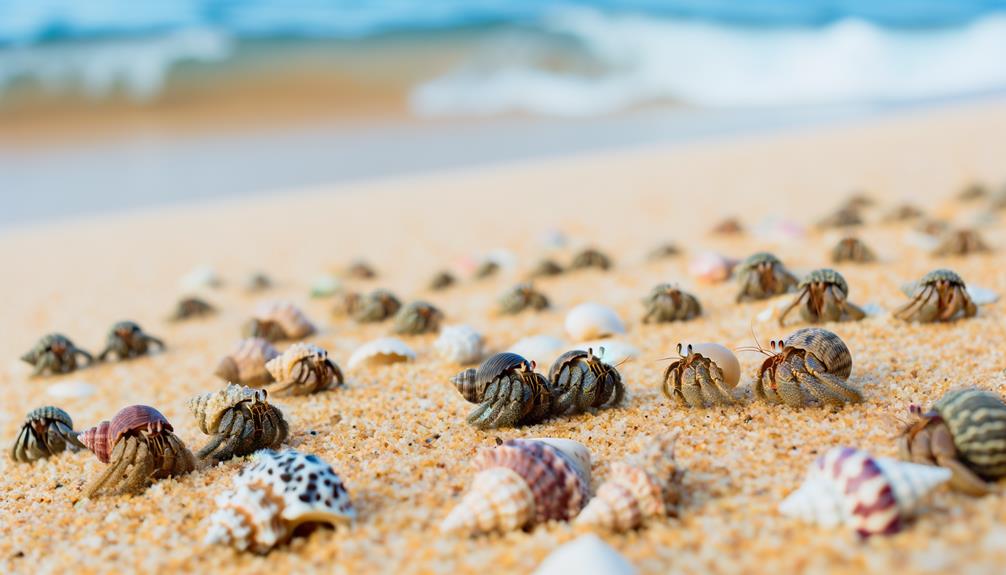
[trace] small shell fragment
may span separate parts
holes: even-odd
[[[594,338],[600,338],[625,333],[625,327],[623,322],[611,308],[593,302],[589,302],[577,306],[568,313],[565,320],[565,328],[567,332],[573,339],[578,340]]]
[[[481,360],[484,353],[484,337],[476,330],[469,325],[444,326],[434,345],[437,352],[445,360],[464,365],[477,363]]]
[[[364,364],[374,366],[415,360],[415,352],[399,338],[386,337],[370,341],[356,349],[348,361],[348,367],[352,369]]]

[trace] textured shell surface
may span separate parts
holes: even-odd
[[[445,360],[460,364],[472,364],[480,361],[484,352],[484,336],[472,327],[467,325],[444,326],[434,345],[437,352]]]
[[[626,330],[624,324],[615,311],[608,307],[592,302],[588,302],[577,306],[569,311],[565,319],[565,328],[568,334],[575,340],[594,338],[601,338],[613,335],[624,334]]]
[[[140,431],[147,433],[159,433],[163,431],[172,432],[173,428],[171,424],[159,411],[152,407],[144,405],[132,405],[121,409],[110,421],[103,421],[98,425],[78,434],[78,439],[104,463],[108,463],[113,448],[120,438],[131,432]]]
[[[300,308],[291,302],[282,300],[261,302],[255,309],[254,316],[257,319],[276,322],[283,330],[288,338],[293,339],[303,338],[315,332],[315,327],[307,318]]]
[[[829,372],[843,378],[848,378],[852,369],[852,360],[851,353],[842,339],[833,332],[820,328],[812,327],[799,329],[786,338],[784,342],[785,346],[797,348],[811,353],[815,356],[827,367]]]
[[[549,554],[535,570],[532,575],[566,575],[570,574],[585,575],[634,575],[638,572],[632,564],[595,534],[587,534],[562,545]]]
[[[847,447],[837,447],[831,449],[812,463],[804,483],[781,503],[779,509],[782,514],[828,527],[844,525],[853,529],[863,537],[879,534],[892,534],[901,530],[908,519],[916,513],[925,497],[934,489],[951,478],[951,472],[944,468],[873,457],[865,451]]]
[[[72,417],[64,410],[55,406],[45,406],[31,410],[25,417],[26,422],[34,420],[51,420],[60,422],[71,428],[73,427]]]
[[[225,411],[237,405],[242,402],[263,403],[267,401],[267,391],[259,389],[254,389],[238,384],[230,383],[224,389],[195,396],[189,399],[187,404],[202,432],[208,434],[214,434],[218,429],[219,423]]]
[[[548,335],[540,334],[522,338],[509,347],[508,351],[524,357],[533,361],[538,365],[544,368],[551,364],[564,348],[565,346],[561,339]]]
[[[419,334],[439,331],[441,322],[443,318],[443,312],[431,304],[421,301],[414,301],[400,308],[394,319],[394,332],[400,334]]]
[[[217,376],[229,382],[257,385],[268,383],[271,377],[265,364],[281,354],[268,340],[263,338],[247,338],[239,341],[228,355],[223,358],[215,371]]]
[[[348,360],[348,367],[353,368],[366,364],[371,365],[382,365],[413,360],[416,356],[414,351],[399,338],[386,337],[373,340],[364,344],[356,349]]]
[[[530,362],[520,355],[510,352],[502,352],[489,357],[480,365],[476,372],[476,384],[484,386],[504,373],[511,370],[526,366],[530,369]]]
[[[205,540],[206,544],[229,544],[239,549],[265,553],[290,539],[299,525],[310,522],[335,526],[352,523],[356,517],[356,511],[341,479],[329,465],[315,455],[291,450],[280,452],[264,450],[234,478],[233,489],[218,496],[216,500],[218,509],[209,519],[210,524]]]
[[[814,270],[806,275],[799,284],[799,289],[804,289],[815,283],[822,283],[834,285],[840,289],[843,294],[848,294],[848,284],[842,275],[838,271],[828,268]]]
[[[682,342],[680,345],[683,352],[696,353],[711,360],[722,370],[726,383],[732,387],[736,386],[740,378],[740,366],[739,361],[735,354],[728,348],[722,345],[715,343],[694,343]]]
[[[962,389],[949,392],[934,404],[933,410],[937,412],[949,429],[963,462],[983,478],[995,480],[1006,476],[1006,404],[1000,396],[993,392],[974,389]]]
[[[304,377],[305,361],[314,366],[319,366],[328,361],[328,352],[317,345],[300,342],[292,345],[280,355],[267,362],[266,368],[276,381],[281,384],[288,384],[295,381],[312,385],[315,391],[330,387],[333,382],[329,381],[320,382],[317,378],[338,380],[333,384],[338,386],[341,382],[341,375],[338,369],[326,371],[325,375],[319,374],[311,375],[312,383]]]
[[[92,395],[96,392],[96,388],[92,385],[83,381],[75,380],[56,382],[46,387],[47,394],[53,397],[61,399],[79,399],[88,397]]]

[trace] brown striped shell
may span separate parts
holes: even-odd
[[[998,394],[992,392],[972,389],[950,391],[934,404],[933,410],[944,422],[950,431],[963,463],[984,479],[998,479],[1006,476],[1006,404]]]
[[[245,325],[244,332],[245,337],[261,337],[274,341],[285,339],[301,339],[315,332],[315,327],[300,309],[292,303],[287,301],[269,301],[261,304],[256,308],[252,319]]]
[[[103,421],[97,426],[82,432],[78,437],[83,444],[96,455],[101,462],[107,463],[113,448],[121,437],[132,432],[142,432],[150,434],[166,431],[173,431],[173,427],[163,415],[153,407],[142,405],[132,405],[122,409],[109,421]]]
[[[852,368],[852,362],[851,353],[842,339],[834,333],[825,329],[814,327],[799,329],[784,340],[784,347],[792,347],[803,350],[812,354],[823,363],[830,373],[844,379],[850,376]]]
[[[246,385],[259,386],[272,382],[272,377],[266,368],[266,363],[281,354],[268,340],[261,338],[247,338],[238,342],[230,353],[221,360],[214,373],[223,380],[230,383],[240,383]]]

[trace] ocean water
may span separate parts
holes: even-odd
[[[478,39],[454,65],[414,84],[408,99],[414,112],[426,116],[487,115],[515,112],[557,116],[592,116],[650,104],[673,103],[699,107],[740,107],[909,102],[1006,90],[1006,0],[654,0],[549,2],[532,0],[163,0],[147,2],[128,0],[0,0],[0,104],[8,87],[28,82],[51,91],[76,90],[98,99],[118,89],[138,101],[155,99],[178,67],[192,62],[225,67],[245,44],[265,40],[353,40],[408,36],[415,40],[452,30],[476,30]]]

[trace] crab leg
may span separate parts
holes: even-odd
[[[811,376],[825,386],[831,394],[838,397],[844,402],[861,402],[863,398],[862,390],[856,385],[846,380],[844,380],[828,372],[823,364],[815,357],[808,353],[804,358],[804,364],[807,371]],[[802,370],[796,370],[799,377]]]
[[[685,398],[686,403],[694,407],[702,407],[704,404],[701,388],[701,381],[697,372],[696,368],[693,364],[689,364],[684,369],[681,377],[680,394]]]
[[[797,378],[799,371],[794,369],[785,361],[780,363],[775,373],[775,379],[777,386],[776,392],[783,402],[787,405],[793,407],[802,407],[805,403],[804,396],[800,388]]]
[[[806,298],[809,296],[810,289],[806,289],[783,311],[779,318],[779,325],[783,327],[786,316]]]
[[[929,446],[932,454],[939,466],[949,469],[952,473],[951,483],[954,488],[970,495],[981,496],[991,492],[990,485],[983,480],[961,462],[958,458],[958,453],[948,428],[944,425],[933,426],[931,437],[929,439]],[[917,433],[917,437],[927,433]]]
[[[712,402],[721,405],[729,405],[734,403],[731,391],[726,385],[725,379],[722,370],[716,364],[710,364],[708,371],[703,365],[701,368],[700,374],[707,377],[707,381],[712,385],[703,386],[703,391],[707,394]]]

